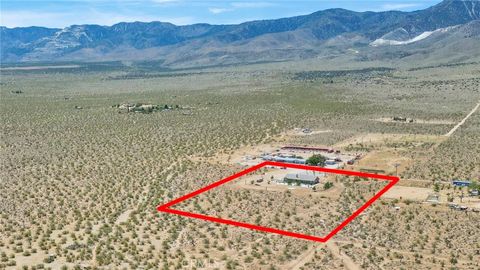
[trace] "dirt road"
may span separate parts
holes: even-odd
[[[328,243],[326,244],[328,248],[337,259],[341,260],[347,269],[352,270],[359,270],[362,268],[352,260],[349,256],[344,253],[342,253],[336,243],[332,240],[326,242]]]
[[[480,107],[480,101],[472,110],[469,114],[467,114],[465,118],[464,118],[454,127],[447,133],[444,136],[448,137],[452,135],[460,126],[464,124],[467,119]]]
[[[295,269],[299,269],[307,263],[311,261],[315,253],[316,247],[317,246],[313,246],[295,260],[286,265],[284,269],[294,270]]]

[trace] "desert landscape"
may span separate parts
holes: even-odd
[[[0,269],[268,269],[347,269],[459,269],[480,270],[480,26],[479,2],[446,0],[426,9],[418,11],[355,12],[343,9],[330,9],[296,17],[220,25],[206,24],[178,25],[156,22],[124,22],[113,25],[74,25],[60,29],[35,27],[15,28],[1,26],[0,84]],[[398,177],[399,181],[325,242],[308,240],[159,211],[157,207],[266,161]],[[388,185],[385,180],[269,165],[171,207],[178,210],[320,237],[327,235]]]
[[[107,70],[79,74],[71,71],[58,72],[52,69],[4,71],[2,78],[2,162],[0,242],[2,269],[152,268],[241,269],[248,267],[257,269],[443,269],[478,269],[480,260],[478,234],[480,199],[467,193],[471,189],[452,186],[455,179],[479,179],[479,110],[475,111],[452,133],[448,133],[478,105],[479,88],[478,64],[456,67],[441,67],[418,70],[399,69],[377,77],[342,78],[326,83],[320,78],[307,81],[295,79],[296,71],[286,72],[276,64],[260,64],[239,70],[235,68],[205,70],[171,75],[162,73],[162,77],[110,80],[120,72]],[[398,175],[401,181],[326,244],[291,238],[157,212],[155,207],[262,161],[262,155],[283,152],[307,159],[313,153],[281,149],[289,145],[332,148],[339,151],[342,158],[337,167],[355,171],[372,170],[382,174]],[[368,185],[357,186],[349,179],[321,178],[316,189],[268,183],[270,175],[257,185],[242,180],[180,205],[184,210],[191,209],[266,225],[298,230],[320,235],[358,207],[360,202],[380,187]],[[148,113],[120,111],[117,104],[139,103],[159,105],[159,109]],[[421,122],[375,121],[371,119],[392,118],[398,115],[425,121]],[[438,194],[438,202],[426,202],[429,194]],[[281,179],[286,172],[277,169],[275,177]],[[468,207],[466,211],[454,208],[451,204]],[[297,62],[291,69],[299,68],[305,63]],[[462,88],[462,95],[457,95],[453,89]],[[334,186],[324,191],[326,181]],[[352,165],[346,159],[358,157]],[[441,79],[431,74],[442,74]]]

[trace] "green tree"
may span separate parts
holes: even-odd
[[[333,188],[333,183],[329,182],[325,182],[323,186],[324,190],[327,190],[331,188],[332,186]]]
[[[322,168],[325,164],[326,158],[323,156],[318,154],[314,154],[316,155],[313,155],[306,160],[306,164],[316,166],[322,166]]]
[[[434,184],[434,190],[435,192],[439,192],[440,190],[440,186],[438,182]]]

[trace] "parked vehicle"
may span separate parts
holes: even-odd
[[[459,206],[457,204],[451,203],[449,205],[450,210],[451,209],[452,209],[456,210]]]

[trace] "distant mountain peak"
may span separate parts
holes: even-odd
[[[480,19],[480,0],[445,0],[440,3],[432,7],[432,8],[446,11],[455,12],[462,16],[467,16],[467,18],[474,20]]]
[[[438,30],[480,19],[480,0],[445,0],[434,6],[423,10],[408,12],[393,11],[379,12],[356,12],[338,8],[320,11],[307,15],[271,20],[258,20],[235,25],[220,25],[198,24],[179,26],[166,22],[120,22],[111,26],[89,25],[74,25],[60,29],[53,29],[41,27],[0,28],[1,34],[0,61],[5,62],[27,61],[86,60],[119,60],[162,59],[166,63],[196,62],[200,58],[210,61],[222,61],[226,60],[238,62],[247,61],[251,58],[276,60],[303,57],[312,57],[322,53],[322,46],[332,49],[337,46],[337,50],[357,44],[362,45],[375,45],[392,44],[397,45],[410,44],[428,38]]]

